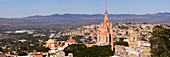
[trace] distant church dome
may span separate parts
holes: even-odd
[[[76,43],[77,41],[73,39],[72,38],[71,36],[66,42],[67,43]]]
[[[133,34],[134,32],[131,28],[128,32],[128,34]]]
[[[45,43],[56,43],[56,41],[52,39],[50,39]]]

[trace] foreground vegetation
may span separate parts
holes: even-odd
[[[153,30],[152,37],[151,37],[149,42],[151,43],[151,50],[153,51],[151,51],[153,55],[153,57],[170,57],[170,29],[163,28],[162,26],[155,26]]]
[[[104,46],[95,46],[97,45],[90,47],[88,47],[83,44],[75,44],[71,45],[65,48],[64,51],[66,54],[67,55],[69,53],[73,53],[74,56],[79,57],[103,57],[112,56],[114,52],[111,50],[111,46],[110,45]]]

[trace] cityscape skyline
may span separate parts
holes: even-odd
[[[163,1],[159,0],[118,0],[0,0],[0,57],[170,57],[170,16],[170,9],[168,6],[170,1],[166,0]]]
[[[71,26],[65,27],[55,27],[35,28],[18,29],[12,28],[8,26],[4,26],[0,27],[0,44],[0,57],[11,57],[9,56],[18,57],[101,57],[99,56],[108,57],[154,57],[156,56],[161,57],[166,56],[164,57],[169,57],[169,47],[169,32],[170,27],[169,25],[155,24],[150,24],[144,23],[140,24],[132,23],[118,23],[112,24],[112,22],[109,22],[108,13],[106,9],[105,11],[105,15],[103,23],[101,20],[101,24],[94,24],[77,27],[69,27]],[[156,51],[158,47],[162,51]],[[157,47],[155,49],[155,46],[159,46]],[[160,52],[164,52],[165,53],[160,53]]]
[[[105,13],[102,11],[105,10],[106,5],[109,12],[109,14],[151,14],[161,12],[170,12],[170,8],[168,8],[168,4],[170,1],[166,0],[165,1],[157,0],[141,1],[129,0],[123,1],[125,0],[101,0],[97,2],[95,1],[97,0],[88,1],[90,0],[83,0],[75,1],[71,0],[67,1],[63,0],[50,0],[52,1],[46,0],[28,0],[30,1],[22,0],[0,0],[0,9],[1,7],[0,13],[0,17],[7,18],[17,18],[30,16],[37,15],[44,15],[59,14],[63,14],[67,13],[74,14],[101,14]]]

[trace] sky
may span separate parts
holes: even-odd
[[[104,14],[104,11],[107,6],[108,13],[111,14],[152,14],[160,12],[170,12],[170,0],[0,0],[0,17],[7,18],[18,18],[30,16],[37,15],[44,15],[59,14],[63,14],[67,13],[74,14]]]

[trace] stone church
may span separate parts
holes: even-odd
[[[109,22],[108,15],[108,13],[106,9],[105,11],[105,15],[103,23],[102,21],[99,27],[99,29],[97,35],[97,43],[102,46],[105,45],[112,45],[113,47],[113,31],[112,22]]]

